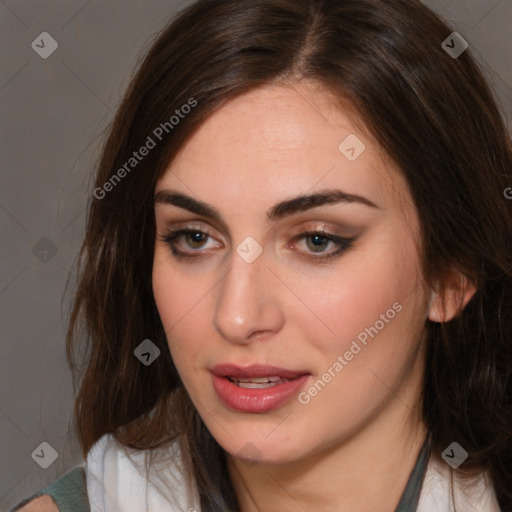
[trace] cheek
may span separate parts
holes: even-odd
[[[410,257],[388,251],[369,261],[363,261],[329,281],[329,285],[322,294],[319,289],[310,299],[317,304],[323,320],[333,333],[322,335],[328,329],[316,330],[302,322],[302,331],[308,329],[306,336],[314,350],[309,353],[311,360],[316,362],[316,373],[310,385],[300,397],[310,418],[326,418],[325,425],[339,425],[342,420],[348,430],[360,428],[362,422],[370,413],[380,408],[418,368],[416,364],[424,330],[426,313],[425,297],[419,284],[418,262],[411,247]]]
[[[176,268],[162,249],[155,252],[152,276],[153,295],[167,339],[171,354],[178,370],[186,363],[196,360],[195,356],[200,350],[200,340],[204,339],[203,329],[205,316],[204,307],[209,303],[209,296],[212,286],[205,278],[194,277]]]
[[[420,283],[419,259],[414,244],[401,242],[401,247],[390,236],[386,242],[385,237],[375,245],[375,249],[347,254],[338,267],[329,275],[324,276],[312,286],[313,281],[309,275],[297,281],[298,295],[306,298],[307,305],[315,315],[304,315],[304,307],[296,307],[294,322],[298,323],[320,351],[332,357],[349,349],[352,342],[360,335],[360,340],[373,339],[370,334],[377,335],[381,338],[388,337],[388,346],[404,342],[417,332],[420,326],[424,325],[425,299]]]

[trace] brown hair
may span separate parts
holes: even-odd
[[[236,499],[227,474],[223,452],[207,430],[184,390],[172,361],[152,293],[151,278],[155,232],[152,197],[157,180],[174,156],[206,118],[233,98],[266,84],[315,80],[341,100],[351,103],[368,129],[406,178],[420,219],[424,278],[432,287],[453,266],[475,283],[477,292],[461,314],[443,325],[427,321],[428,350],[422,413],[438,454],[455,439],[470,455],[460,470],[489,470],[502,508],[512,509],[512,261],[512,201],[506,199],[503,191],[512,185],[512,152],[510,138],[490,91],[469,50],[454,59],[440,45],[453,31],[418,0],[200,0],[180,13],[156,40],[135,76],[114,119],[95,178],[96,192],[89,205],[85,238],[78,261],[79,280],[68,331],[67,353],[78,390],[75,406],[75,419],[84,456],[101,436],[111,432],[123,445],[144,450],[166,446],[179,436],[188,474],[197,484],[204,510],[236,510]],[[160,348],[162,354],[149,366],[142,365],[132,352],[146,338]],[[135,152],[151,138],[157,145],[131,169],[126,164]],[[178,122],[169,123],[177,108],[197,102]],[[158,141],[154,130],[167,121],[164,137]],[[124,175],[110,187],[103,187],[115,173]],[[82,327],[87,345],[82,345]]]

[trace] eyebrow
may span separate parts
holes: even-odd
[[[313,194],[299,195],[283,201],[273,206],[266,212],[269,219],[275,221],[287,216],[321,206],[342,203],[358,203],[373,208],[381,209],[376,204],[364,197],[356,194],[350,194],[337,189],[326,189]],[[215,208],[208,204],[176,191],[168,190],[161,190],[154,195],[154,204],[170,204],[208,218],[223,222],[220,212]]]

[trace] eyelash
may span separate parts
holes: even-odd
[[[319,256],[302,256],[307,259],[316,262],[329,260],[339,256],[348,249],[351,249],[355,238],[346,238],[337,236],[326,232],[322,230],[301,229],[297,235],[292,239],[294,243],[302,239],[306,239],[313,236],[320,236],[321,238],[334,243],[338,248],[336,251]],[[210,234],[204,231],[197,229],[186,229],[170,230],[164,234],[159,236],[159,239],[169,245],[174,257],[180,260],[198,258],[204,258],[203,254],[191,254],[181,251],[176,248],[176,240],[182,236],[190,234],[201,234],[206,236],[212,238]],[[194,251],[200,253],[200,249]]]

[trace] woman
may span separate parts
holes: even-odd
[[[79,268],[80,278],[68,334],[68,356],[79,382],[75,414],[86,465],[37,494],[65,511],[66,500],[86,510],[290,511],[294,510],[487,511],[512,510],[511,376],[512,296],[512,205],[505,192],[512,182],[511,141],[487,86],[462,39],[419,2],[412,0],[201,0],[183,11],[159,37],[136,75],[113,123],[96,176]],[[90,344],[83,368],[77,364],[81,325]]]

